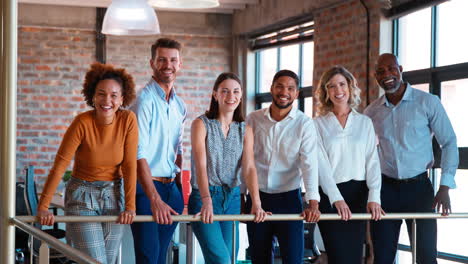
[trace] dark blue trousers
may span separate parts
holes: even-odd
[[[432,205],[434,198],[433,186],[425,173],[414,178],[416,180],[405,182],[399,182],[396,180],[391,180],[384,176],[382,182],[381,196],[382,208],[387,213],[433,212]],[[382,221],[371,221],[371,232],[374,246],[375,264],[393,264],[395,258],[402,220],[386,220]],[[435,219],[422,219],[416,220],[417,226],[417,263],[422,264],[432,264],[437,263],[437,227]],[[412,219],[405,220],[410,238],[412,233]]]
[[[133,235],[136,263],[141,264],[165,264],[167,249],[177,224],[176,222],[171,225],[161,225],[154,222],[138,222],[131,225]],[[154,180],[154,184],[162,200],[165,202],[178,213],[182,213],[184,207],[182,194],[175,182],[165,184]],[[152,215],[150,202],[139,183],[137,183],[136,198],[136,215]]]
[[[318,224],[323,240],[328,259],[328,264],[361,264],[363,261],[363,247],[365,240],[366,221],[319,221]],[[353,180],[336,185],[350,209],[352,213],[365,213],[368,196],[368,189],[365,181],[356,181]],[[319,206],[321,213],[326,214],[337,214],[336,208],[331,205],[328,196],[320,189],[321,200]]]
[[[252,264],[264,264],[273,263],[272,250],[273,235],[277,237],[280,247],[281,256],[284,264],[302,264],[304,253],[304,226],[303,221],[271,221],[260,223],[248,222],[247,227],[251,256]],[[276,194],[271,194],[260,192],[260,196],[262,207],[265,211],[269,211],[275,214],[299,214],[303,211],[301,194],[300,189]],[[247,197],[246,209],[249,213],[252,205],[250,197]]]

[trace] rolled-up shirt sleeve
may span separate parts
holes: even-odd
[[[438,97],[434,96],[431,96],[431,103],[432,107],[427,108],[433,112],[430,112],[429,122],[431,129],[440,145],[442,153],[440,165],[442,170],[440,185],[444,185],[450,188],[456,188],[456,185],[454,177],[459,163],[459,155],[456,136],[449,118]]]
[[[138,136],[138,142],[137,159],[144,159],[149,160],[148,154],[146,152],[149,148],[151,123],[153,112],[151,101],[147,97],[151,95],[143,93],[138,97],[137,103],[131,107],[137,118],[139,135]]]

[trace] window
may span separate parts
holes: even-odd
[[[270,106],[272,101],[270,93],[270,89],[273,77],[276,72],[283,69],[287,69],[297,73],[300,79],[299,87],[300,91],[298,99],[293,105],[305,113],[312,118],[312,103],[313,59],[314,45],[312,40],[313,26],[313,22],[307,22],[260,36],[253,40],[251,48],[255,51],[256,61],[256,92],[255,101],[257,109],[264,108]]]
[[[463,98],[468,95],[468,50],[465,46],[468,41],[468,36],[457,29],[468,23],[468,18],[464,12],[468,9],[468,0],[452,0],[436,6],[430,7],[408,15],[394,21],[395,37],[394,44],[394,53],[398,55],[404,70],[403,78],[416,88],[438,95],[450,119],[456,134],[460,155],[459,169],[455,178],[458,188],[450,191],[453,212],[465,212],[467,208],[464,201],[466,192],[466,180],[468,165],[468,125],[464,119],[466,108]],[[462,231],[466,229],[464,220],[443,220],[438,222],[438,248],[441,253],[438,258],[451,254],[452,259],[448,258],[439,261],[439,263],[453,263],[454,259],[466,263],[468,256],[467,251],[459,245],[466,245],[468,240]],[[411,263],[411,258],[409,254],[400,252],[399,263]],[[439,168],[441,152],[439,148],[435,146],[436,168]],[[407,245],[409,244],[406,232],[401,232],[400,243]],[[434,180],[437,184],[440,175],[440,169],[434,169]],[[461,235],[452,236],[456,233]],[[438,189],[438,184],[434,187]]]

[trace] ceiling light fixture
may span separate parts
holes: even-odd
[[[156,7],[161,8],[187,9],[196,9],[211,8],[219,6],[219,1],[217,0],[149,0],[149,4]]]
[[[160,29],[158,20],[154,9],[148,4],[146,0],[113,0],[108,8],[104,17],[102,33],[112,35],[151,35],[160,34]]]

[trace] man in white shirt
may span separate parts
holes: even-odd
[[[253,128],[254,134],[254,152],[259,184],[261,202],[264,209],[275,214],[302,214],[307,222],[317,222],[321,216],[318,207],[319,198],[318,187],[317,133],[313,120],[292,106],[299,93],[298,87],[299,79],[294,72],[287,70],[282,70],[275,74],[270,92],[273,98],[273,104],[268,108],[259,110],[252,113],[247,117],[247,124]],[[272,222],[254,223],[250,221],[247,225],[252,263],[272,263],[272,242],[273,236],[277,236],[280,247],[283,263],[303,263],[304,246],[303,221],[270,221]],[[305,197],[309,205],[303,210],[301,194],[301,182],[302,178],[306,192]],[[246,210],[250,210],[251,202],[248,197]]]

